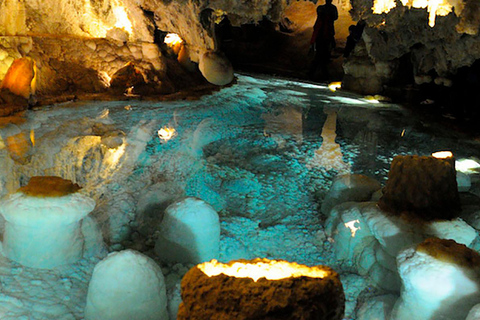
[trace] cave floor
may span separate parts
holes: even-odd
[[[85,193],[97,201],[97,208],[91,213],[112,251],[134,248],[156,259],[152,250],[165,202],[185,196],[198,197],[209,203],[218,211],[221,222],[220,261],[261,257],[287,260],[309,265],[324,264],[332,267],[341,274],[347,297],[347,317],[352,316],[360,294],[373,295],[378,290],[370,288],[366,280],[338,263],[333,253],[331,240],[324,231],[325,216],[318,210],[336,175],[350,173],[366,174],[384,184],[393,157],[400,154],[429,155],[433,152],[448,149],[458,158],[480,158],[478,142],[434,123],[425,122],[401,106],[369,100],[364,97],[346,92],[330,90],[326,85],[282,79],[269,76],[237,75],[236,83],[207,95],[189,96],[168,101],[140,100],[130,97],[121,101],[71,101],[39,107],[24,112],[22,119],[0,128],[0,159],[3,169],[0,175],[0,197],[12,192],[34,175],[57,175],[80,183]],[[21,266],[2,257],[0,261],[0,277],[2,285],[0,311],[1,319],[82,319],[90,276],[95,264],[103,256],[99,252],[87,254],[85,258],[75,264],[50,270],[37,270]],[[181,277],[193,265],[160,263],[166,279],[170,317],[174,320],[180,300],[179,291]],[[27,146],[24,155],[7,142],[11,132],[24,134]],[[163,139],[157,130],[168,127],[176,130],[171,140]]]

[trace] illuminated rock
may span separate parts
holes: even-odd
[[[460,218],[449,220],[440,220],[434,221],[427,223],[426,227],[424,232],[430,236],[439,238],[444,239],[450,239],[455,241],[460,244],[470,246],[478,236],[477,231]]]
[[[164,277],[160,268],[152,259],[138,252],[131,250],[126,250],[110,254],[95,266],[88,289],[85,316],[85,320],[139,320],[168,319],[167,310],[167,301]]]
[[[202,74],[208,82],[220,86],[228,84],[233,80],[234,76],[233,72],[233,68],[230,62],[222,53],[210,51],[208,51],[202,55],[199,62],[199,68]]]
[[[23,265],[36,268],[52,268],[60,265],[73,263],[82,257],[84,246],[84,238],[81,232],[81,220],[95,208],[95,201],[77,192],[78,186],[69,181],[56,177],[33,177],[27,186],[4,199],[0,206],[0,212],[6,220],[3,242],[3,251],[7,257]]]
[[[110,85],[111,89],[119,93],[122,93],[128,89],[132,88],[136,90],[145,86],[146,84],[143,75],[139,69],[135,67],[133,63],[130,62],[116,72],[111,78]]]
[[[210,205],[199,199],[190,197],[172,204],[165,210],[165,214],[161,224],[159,237],[155,245],[155,251],[162,261],[171,262],[199,263],[213,259],[218,257],[219,253],[220,231],[220,226],[218,214]]]
[[[400,253],[397,258],[398,268],[403,285],[400,298],[397,302],[392,315],[392,319],[400,320],[415,319],[419,320],[438,319],[461,320],[465,319],[471,308],[480,301],[480,254],[452,240],[446,240],[431,238],[415,247],[407,249]]]
[[[432,157],[420,156],[397,156],[392,160],[387,183],[383,191],[383,195],[377,204],[384,210],[396,214],[409,213],[413,214],[425,220],[440,219],[450,219],[456,216],[460,210],[460,203],[456,179],[455,162],[453,157],[442,159]]]
[[[187,71],[192,72],[196,70],[197,69],[197,65],[191,61],[189,53],[187,47],[184,45],[182,45],[177,58],[178,61]]]
[[[25,58],[16,59],[12,64],[8,70],[1,84],[0,88],[5,88],[9,90],[13,93],[28,99],[30,95],[35,94],[35,84],[36,68],[34,60],[28,57],[23,57]]]
[[[323,266],[308,267],[285,261],[273,261],[265,259],[231,261],[227,265],[213,261],[198,265],[189,270],[182,280],[181,287],[182,303],[179,308],[178,319],[206,319],[307,319],[342,319],[344,313],[345,301],[343,289],[338,274],[330,268]]]

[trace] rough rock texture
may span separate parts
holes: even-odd
[[[453,158],[443,159],[437,159],[433,157],[409,156],[397,156],[392,161],[387,183],[383,191],[383,195],[378,203],[381,209],[390,212],[398,214],[406,212],[412,213],[426,220],[439,219],[452,219],[460,210],[460,201],[457,187],[455,166]]]
[[[215,22],[220,21],[223,15],[228,15],[232,25],[237,26],[247,23],[257,23],[265,17],[274,22],[279,22],[287,3],[285,0],[228,1],[217,0],[211,1],[203,0],[199,1],[193,0],[167,1],[155,0],[144,0],[141,6],[145,9],[154,12],[156,25],[160,30],[179,34],[181,38],[185,40],[192,61],[197,62],[203,53],[208,50],[217,50],[219,45],[215,42],[214,29]]]
[[[480,280],[479,268],[480,264],[480,255],[476,252],[451,240],[431,238],[415,247],[403,251],[397,258],[399,272],[402,279],[403,286],[401,297],[397,302],[393,312],[393,319],[401,320],[414,319],[422,320],[433,319],[447,319],[456,320],[465,319],[472,307],[477,304],[480,298],[479,284]]]
[[[220,224],[218,215],[214,208],[204,201],[200,199],[191,197],[187,197],[172,204],[165,209],[165,214],[160,225],[160,233],[157,241],[155,245],[155,251],[161,261],[168,262],[199,263],[218,258],[219,253],[220,233]]]
[[[230,62],[225,56],[215,52],[207,52],[200,57],[199,68],[203,76],[211,83],[217,85],[226,85],[233,81],[234,76],[233,72],[233,68]]]
[[[3,251],[8,258],[26,266],[34,268],[50,269],[61,265],[74,263],[82,258],[84,249],[84,239],[81,229],[81,220],[87,216],[95,207],[95,200],[77,192],[55,197],[43,197],[28,195],[20,191],[7,197],[0,204],[0,213],[5,219],[6,223],[3,238]]]
[[[345,175],[337,176],[334,181],[326,197],[322,203],[321,211],[324,213],[328,213],[337,204],[349,201],[368,201],[374,192],[382,188],[381,187],[380,183],[374,179],[364,175],[356,174],[347,174]]]
[[[1,0],[0,5],[0,35],[23,35],[27,34],[48,35],[68,35],[97,38],[106,37],[107,31],[116,27],[125,29],[130,33],[129,37],[131,41],[142,41],[153,42],[153,36],[149,29],[151,28],[151,22],[144,14],[138,2],[134,0],[111,0],[89,1],[43,1],[27,0],[23,1],[13,0]]]
[[[167,310],[167,300],[164,276],[159,266],[150,258],[133,250],[126,250],[110,254],[96,265],[88,289],[85,313],[85,320],[104,320],[108,319],[125,320],[136,319],[141,320],[168,319]]]
[[[231,277],[221,274],[217,276],[209,277],[202,272],[197,266],[189,270],[182,280],[182,303],[179,310],[178,319],[239,319],[268,319],[272,320],[283,319],[343,319],[345,298],[338,274],[328,267],[321,267],[330,273],[326,278],[311,278],[307,277],[289,278],[273,281],[262,278],[256,282],[249,278],[239,278]]]
[[[403,77],[402,81],[412,84],[414,76],[417,84],[426,82],[443,86],[451,85],[451,78],[459,68],[472,65],[474,61],[480,58],[480,38],[478,34],[480,11],[478,1],[473,0],[461,1],[445,1],[447,9],[451,5],[455,6],[454,10],[445,16],[437,15],[433,28],[429,22],[429,13],[426,8],[415,8],[412,4],[416,1],[409,1],[407,6],[401,5],[407,1],[393,2],[393,8],[387,12],[373,13],[371,0],[353,0],[351,14],[355,21],[362,19],[368,23],[364,31],[363,38],[352,55],[345,64],[346,80],[344,87],[359,90],[365,93],[377,93],[383,90],[383,85],[392,83],[395,77]],[[362,76],[363,70],[368,70],[370,74],[369,78]],[[430,15],[434,9],[429,7]]]
[[[5,74],[10,62],[27,54],[36,62],[37,70],[36,86],[38,95],[74,92],[100,92],[109,87],[109,77],[130,62],[134,63],[137,68],[145,75],[146,81],[153,89],[162,90],[162,81],[169,82],[166,76],[166,63],[154,43],[127,43],[105,39],[82,39],[71,37],[58,38],[54,37],[0,37],[0,58],[3,53],[4,58],[0,60],[0,79]],[[151,50],[156,50],[157,56],[151,54]]]

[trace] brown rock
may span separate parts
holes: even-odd
[[[413,156],[398,156],[393,159],[389,173],[387,183],[383,191],[383,195],[378,204],[382,210],[397,214],[408,213],[412,213],[425,220],[442,219],[451,219],[455,217],[460,210],[460,203],[456,179],[455,161],[453,157],[445,159],[438,159],[433,157],[421,156]]]
[[[286,278],[278,280],[268,280],[260,277],[256,282],[250,278],[239,278],[223,274],[209,277],[196,266],[187,272],[181,283],[181,294],[183,302],[180,306],[177,319],[203,319],[207,320],[222,319],[233,319],[237,320],[248,319],[268,319],[272,320],[289,319],[342,319],[344,313],[345,299],[343,289],[338,274],[330,268],[322,266],[316,266],[326,271],[328,275],[322,278],[303,276]],[[255,261],[267,259],[255,259]]]
[[[131,88],[135,89],[139,89],[145,87],[146,83],[144,77],[139,69],[136,68],[133,63],[130,62],[116,72],[112,77],[110,83],[112,90],[122,93],[128,89]]]
[[[20,188],[18,191],[30,196],[41,197],[59,197],[74,193],[82,188],[77,184],[72,182],[72,181],[53,176],[35,176],[30,179],[29,183],[25,186]]]

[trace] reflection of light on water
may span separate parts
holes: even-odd
[[[319,266],[310,267],[292,262],[263,259],[258,262],[235,262],[231,265],[221,263],[216,260],[214,260],[197,265],[198,268],[209,277],[216,276],[222,274],[233,277],[240,278],[250,278],[256,282],[259,278],[264,278],[268,280],[276,280],[294,277],[300,277],[304,276],[312,278],[323,278],[328,276],[329,272],[320,268]]]
[[[465,173],[472,173],[479,172],[480,170],[480,163],[472,159],[460,159],[455,162],[455,164],[456,170]]]
[[[340,82],[333,82],[329,84],[328,87],[332,92],[334,92],[338,89],[341,88],[342,83]]]
[[[119,161],[124,154],[125,153],[126,145],[124,142],[122,145],[117,148],[109,148],[106,153],[105,160],[109,167],[111,169],[115,168],[118,165]]]
[[[328,170],[334,169],[341,173],[349,173],[351,165],[343,161],[343,155],[339,144],[335,142],[336,134],[336,128],[337,112],[332,110],[325,109],[324,111],[327,115],[327,118],[324,124],[321,135],[323,139],[322,144],[318,150],[315,150],[315,155],[307,162],[307,168],[322,167]]]
[[[367,104],[367,102],[359,100],[359,99],[350,98],[346,97],[339,97],[333,96],[328,98],[332,99],[330,100],[335,100],[342,103],[356,105],[362,104]]]
[[[101,114],[100,114],[98,118],[103,119],[107,118],[109,115],[109,109],[104,109]]]
[[[264,136],[272,138],[280,148],[286,145],[286,137],[291,136],[300,144],[303,140],[303,134],[302,111],[294,107],[281,107],[274,113],[263,114],[262,117],[265,121]]]
[[[432,157],[439,159],[444,159],[453,157],[453,156],[452,152],[448,151],[440,151],[438,152],[432,153]]]
[[[372,96],[365,96],[364,99],[371,103],[380,103],[379,101],[376,97]]]
[[[168,141],[169,140],[175,135],[176,131],[174,128],[164,127],[157,131],[159,139],[164,141]]]
[[[357,219],[358,220],[353,220],[346,223],[344,223],[345,227],[349,228],[351,232],[352,237],[355,237],[356,232],[361,229],[360,226],[355,226],[356,223],[360,223],[361,222]]]

